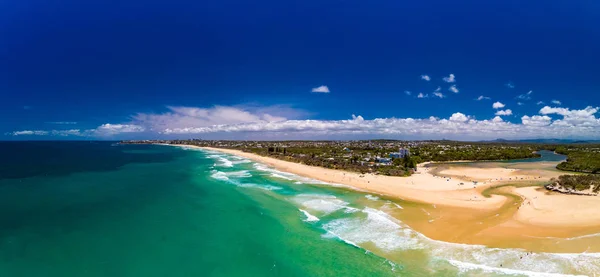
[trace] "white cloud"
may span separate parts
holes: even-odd
[[[406,90],[407,91],[404,91],[405,94],[410,96],[412,93],[411,92]]]
[[[352,119],[358,121],[363,121],[364,119],[363,117],[359,115],[357,116],[353,114],[352,115]]]
[[[506,85],[507,87],[513,89],[515,87],[513,83],[512,82],[508,82]]]
[[[139,136],[151,132],[169,137],[182,137],[199,136],[203,138],[260,139],[345,139],[383,137],[413,139],[453,139],[470,140],[504,138],[569,138],[596,139],[600,138],[600,119],[595,116],[600,108],[590,106],[580,110],[546,106],[539,110],[539,115],[521,117],[521,124],[502,120],[501,116],[480,120],[461,112],[454,113],[448,118],[438,118],[431,116],[423,118],[384,118],[366,119],[359,115],[352,115],[352,119],[336,120],[287,119],[291,117],[298,117],[298,111],[288,110],[283,107],[238,107],[193,108],[189,107],[170,107],[168,112],[160,114],[135,114],[131,122],[116,124],[105,124],[93,129],[81,130],[77,129],[65,130],[29,130],[17,131],[6,134],[19,136],[28,135],[77,136],[108,138],[113,138],[118,135]],[[513,111],[500,109],[499,114],[511,115]]]
[[[553,104],[560,105],[562,104],[561,101],[557,100],[553,100],[551,101]]]
[[[353,137],[360,136],[364,137],[383,136],[409,138],[434,139],[444,138],[463,139],[491,139],[500,137],[507,138],[550,138],[559,137],[596,138],[600,137],[600,123],[596,122],[596,125],[568,126],[560,119],[553,122],[549,116],[543,115],[526,116],[522,117],[522,125],[502,120],[499,116],[486,120],[478,120],[459,112],[446,119],[441,119],[433,117],[421,118],[377,118],[369,120],[356,116],[347,120],[290,120],[278,122],[270,122],[212,126],[199,128],[190,128],[168,129],[164,133],[173,135],[178,134],[234,134],[250,136],[254,134],[276,138],[312,138]]]
[[[449,87],[449,90],[454,93],[458,93],[459,91],[457,87],[455,86],[457,85],[453,85]]]
[[[328,87],[324,85],[317,87],[312,89],[312,92],[315,93],[330,93],[330,91]]]
[[[521,106],[525,104],[522,102],[517,102],[517,105]]]
[[[417,98],[426,98],[429,96],[427,94],[419,93],[417,96]]]
[[[433,95],[440,98],[444,98],[446,96],[444,95],[440,92],[433,92]]]
[[[434,92],[440,92],[441,91],[441,87],[439,85],[435,90]]]
[[[81,129],[71,129],[69,130],[52,130],[51,133],[52,135],[57,136],[82,136],[86,135],[79,130]]]
[[[479,101],[484,100],[488,100],[492,98],[488,97],[482,95],[480,96],[475,100]]]
[[[426,81],[430,81],[431,80],[430,76],[426,75],[421,75],[421,79]]]
[[[457,80],[455,80],[455,75],[453,74],[449,74],[449,76],[448,77],[444,77],[443,80],[448,83],[453,83]]]
[[[543,101],[539,101],[535,104],[540,105],[544,104],[544,102]]]
[[[101,125],[95,129],[87,131],[100,136],[110,136],[125,133],[133,133],[144,132],[145,128],[141,126],[133,124],[113,124],[107,123]]]
[[[506,107],[504,106],[506,105],[498,101],[494,103],[493,103],[492,107],[495,109],[498,109]]]
[[[522,122],[523,125],[530,126],[546,126],[550,124],[552,119],[548,116],[543,115],[545,116],[533,115],[535,116],[524,116],[521,118]]]
[[[469,120],[469,118],[465,115],[462,113],[458,112],[453,114],[452,115],[449,119],[450,121],[459,122],[465,122]]]
[[[161,132],[168,128],[189,128],[204,127],[216,125],[227,125],[245,123],[282,121],[301,116],[304,112],[282,105],[277,106],[216,106],[208,108],[186,107],[167,107],[168,111],[164,113],[140,113],[133,116],[135,124],[145,126],[149,129],[157,132]]]
[[[65,125],[73,125],[77,124],[77,122],[63,121],[59,121],[55,122],[45,122],[48,124]]]
[[[571,110],[567,108],[557,108],[546,106],[540,109],[539,113],[543,115],[555,114],[563,116],[563,118],[556,120],[551,124],[558,125],[568,127],[573,127],[600,128],[600,119],[596,118],[595,115],[599,109],[598,107],[593,107],[589,106],[581,110]]]
[[[533,92],[531,89],[530,91],[526,92],[528,93],[522,94],[516,97],[518,99],[526,100],[530,100],[531,99],[531,95]]]
[[[15,131],[7,134],[14,136],[30,135],[34,135],[43,136],[48,135],[48,131],[38,130],[24,130],[20,131]]]
[[[512,115],[512,111],[511,109],[508,109],[504,110],[500,110],[495,113],[496,116],[505,116]]]

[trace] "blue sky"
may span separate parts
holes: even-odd
[[[600,139],[600,121],[597,114],[600,103],[600,1],[339,1],[118,1],[65,1],[4,1],[0,3],[0,119],[0,139],[104,139],[159,138],[295,139],[318,138],[478,139],[547,137]]]

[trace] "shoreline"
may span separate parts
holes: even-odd
[[[600,231],[600,213],[595,212],[600,205],[600,197],[584,197],[588,200],[582,201],[581,196],[569,195],[536,190],[546,181],[562,173],[541,169],[487,168],[465,167],[460,165],[439,170],[426,167],[429,163],[419,164],[416,173],[408,177],[400,177],[357,173],[306,165],[263,156],[234,149],[203,147],[191,145],[173,145],[177,146],[196,148],[240,156],[272,167],[278,170],[329,183],[342,184],[353,190],[378,194],[388,197],[420,203],[444,206],[449,208],[490,214],[500,210],[508,204],[518,205],[510,197],[492,193],[487,198],[482,194],[484,190],[500,187],[508,187],[508,194],[521,198],[520,205],[507,220],[507,224],[521,224],[526,226],[549,227],[572,230],[579,235],[583,232],[582,228]]]

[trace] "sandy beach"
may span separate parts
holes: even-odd
[[[504,167],[490,167],[480,168],[463,165],[457,166],[442,165],[439,169],[436,165],[420,164],[416,173],[409,177],[398,177],[369,174],[364,174],[304,165],[231,149],[211,148],[202,148],[208,150],[217,151],[240,156],[265,164],[279,170],[330,183],[345,185],[353,189],[384,195],[393,198],[476,211],[481,214],[491,214],[508,205],[519,205],[505,221],[514,221],[519,224],[532,225],[543,227],[551,226],[557,228],[579,228],[600,226],[600,214],[596,212],[600,204],[600,197],[578,196],[553,193],[538,189],[541,184],[564,173],[554,170],[539,169],[529,164],[523,169]],[[505,189],[503,195],[491,193],[489,197],[482,195],[483,190],[515,184],[519,188]],[[518,203],[506,196],[509,194],[523,200]],[[549,164],[545,163],[542,167],[547,168]]]

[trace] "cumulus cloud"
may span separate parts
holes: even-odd
[[[517,102],[517,105],[521,106],[525,104],[522,102]]]
[[[508,109],[504,110],[500,110],[495,113],[496,116],[505,116],[512,115],[512,111],[511,109]]]
[[[421,79],[426,81],[430,81],[431,80],[430,76],[426,75],[421,75]]]
[[[443,98],[446,96],[440,92],[433,92],[433,95],[436,97]]]
[[[506,85],[508,88],[513,89],[515,87],[513,83],[512,82],[508,82]]]
[[[464,122],[468,121],[469,118],[464,114],[459,112],[452,114],[450,118],[449,119],[450,121],[459,122]]]
[[[535,116],[524,116],[521,118],[522,122],[523,125],[530,126],[546,126],[550,124],[552,119],[548,116],[543,115],[545,116],[533,115]]]
[[[477,98],[475,99],[478,101],[485,100],[489,100],[492,98],[488,97],[482,95]]]
[[[412,94],[411,91],[406,91],[408,90],[404,91],[405,94],[410,96]]]
[[[276,137],[304,138],[346,136],[354,137],[362,135],[368,137],[381,135],[385,136],[409,138],[423,138],[427,139],[438,138],[472,139],[497,138],[501,133],[502,137],[517,138],[582,137],[580,138],[600,137],[600,122],[594,117],[585,117],[595,111],[595,108],[577,111],[547,110],[543,112],[554,112],[568,115],[562,119],[552,120],[548,115],[523,116],[521,124],[504,121],[498,116],[491,119],[479,120],[460,112],[455,113],[445,120],[434,117],[422,118],[385,118],[365,119],[359,116],[355,116],[347,120],[288,120],[284,121],[227,125],[220,125],[198,128],[191,128],[167,129],[165,133],[173,135],[180,134],[216,134],[239,133],[249,134],[253,133],[266,134],[272,134]],[[584,125],[567,125],[567,123],[574,123],[572,114],[587,119],[587,123],[579,122]],[[505,115],[513,112],[503,111]]]
[[[595,116],[600,108],[590,106],[583,109],[574,109],[546,106],[539,110],[539,115],[526,115],[521,118],[521,124],[502,120],[501,115],[513,115],[511,110],[499,110],[496,116],[490,119],[479,119],[462,112],[456,112],[447,118],[428,117],[422,118],[382,118],[366,119],[359,115],[352,115],[351,119],[333,120],[290,119],[292,112],[280,107],[239,107],[228,107],[196,108],[190,107],[170,107],[167,112],[155,114],[135,114],[131,122],[117,124],[107,123],[92,129],[82,130],[78,129],[62,130],[26,130],[11,132],[6,135],[24,136],[29,135],[78,136],[112,138],[118,135],[139,135],[151,133],[168,137],[195,136],[218,138],[228,137],[238,139],[253,137],[257,139],[278,139],[355,138],[390,137],[412,139],[494,139],[500,136],[504,138],[600,138],[600,120]]]
[[[427,94],[419,93],[417,96],[417,98],[426,98],[429,96]]]
[[[539,101],[535,104],[540,105],[546,104],[542,101]]]
[[[553,100],[551,101],[553,104],[560,105],[562,104],[561,101],[557,100]]]
[[[522,94],[516,97],[518,99],[526,100],[530,100],[531,98],[531,94],[534,92],[530,90],[530,91],[526,92],[528,93]]]
[[[455,80],[455,75],[453,74],[449,74],[449,76],[448,77],[444,77],[443,80],[444,81],[448,83],[453,83],[457,80]]]
[[[455,86],[457,85],[453,85],[449,87],[449,90],[454,93],[458,93],[459,91],[457,87]]]
[[[498,101],[494,103],[493,103],[492,107],[495,109],[498,109],[506,107],[504,106],[506,105]]]
[[[25,136],[36,135],[41,136],[48,135],[48,131],[38,130],[23,130],[21,131],[16,131],[8,133],[7,134],[14,136],[20,136],[27,135]]]
[[[324,85],[317,87],[312,89],[312,92],[315,93],[330,93],[330,91],[328,87]]]
[[[599,109],[598,107],[593,107],[589,106],[581,110],[571,110],[567,108],[558,108],[546,106],[540,109],[539,113],[543,115],[549,115],[554,114],[563,116],[562,119],[555,120],[552,124],[557,125],[568,127],[579,127],[600,128],[600,119],[596,118],[595,115]]]
[[[163,113],[139,113],[133,116],[134,122],[139,125],[144,126],[153,131],[160,132],[168,128],[191,128],[204,127],[216,125],[228,125],[244,123],[253,123],[282,121],[303,115],[303,112],[293,108],[281,105],[271,106],[247,106],[216,106],[208,108],[167,106],[168,111]]]

